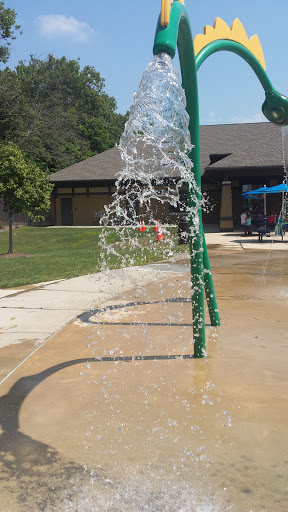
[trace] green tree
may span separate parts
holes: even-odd
[[[0,196],[3,200],[3,210],[8,213],[9,219],[9,244],[8,253],[13,253],[12,238],[12,225],[13,215],[16,213],[26,214],[34,221],[44,220],[43,213],[49,210],[50,202],[50,197],[53,186],[49,182],[49,175],[38,168],[35,164],[31,164],[24,156],[21,150],[14,144],[12,142],[0,144]]]
[[[13,9],[5,8],[4,2],[2,0],[0,3],[0,62],[7,63],[8,59],[10,55],[9,47],[11,44],[10,40],[17,39],[14,35],[14,30],[20,30],[20,25],[15,25],[16,13]]]
[[[50,54],[46,60],[38,59],[32,56],[28,64],[21,60],[15,70],[5,69],[0,72],[0,140],[12,140],[42,168],[48,168],[51,172],[63,168],[88,157],[111,148],[118,142],[124,127],[126,117],[116,112],[116,103],[114,98],[107,95],[104,90],[105,81],[93,67],[87,66],[81,70],[78,60],[68,60],[64,57],[57,59]]]

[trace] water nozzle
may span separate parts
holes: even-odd
[[[161,15],[160,15],[156,31],[153,50],[153,54],[156,55],[161,52],[165,52],[172,58],[174,58],[177,48],[177,42],[179,25],[181,17],[186,17],[186,12],[184,4],[184,0],[173,1],[170,12],[170,2],[169,5],[169,21],[167,25],[162,26],[161,21]]]
[[[274,90],[266,94],[266,98],[262,106],[262,111],[266,118],[271,122],[279,126],[284,126],[288,125],[288,98]]]

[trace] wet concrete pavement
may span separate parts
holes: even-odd
[[[50,511],[156,511],[213,512],[288,511],[288,455],[287,359],[288,353],[288,268],[287,247],[249,250],[219,243],[215,240],[208,248],[222,324],[220,328],[210,328],[207,315],[207,359],[193,360],[189,275],[186,261],[178,261],[172,272],[165,263],[151,266],[141,287],[135,284],[121,291],[114,286],[113,292],[94,305],[93,310],[75,307],[73,320],[53,336],[2,383],[0,403],[1,432],[0,441],[1,472],[0,491],[3,512]]]
[[[181,271],[174,262],[173,268],[167,264],[159,266],[149,265],[144,267],[125,269],[125,271],[112,271],[48,283],[39,283],[35,285],[12,289],[0,289],[0,384],[12,372],[45,343],[57,332],[80,314],[98,306],[102,303],[127,290],[155,281],[159,281],[167,277],[165,272],[176,272]],[[275,252],[288,253],[288,241],[284,243],[277,237],[264,237],[263,243],[259,243],[256,235],[249,237],[244,237],[236,233],[206,233],[206,239],[210,249],[216,256],[221,250],[221,262],[226,253],[239,252],[243,257],[245,252],[249,252],[249,263],[252,263],[251,251],[268,254],[269,258],[263,257],[263,264],[256,261],[256,272],[265,272],[265,265]]]
[[[21,364],[52,337],[57,332],[83,312],[87,312],[108,300],[127,290],[137,288],[155,280],[159,281],[167,277],[167,273],[164,268],[160,273],[154,266],[146,266],[109,271],[96,274],[48,283],[40,283],[34,286],[13,289],[1,290],[0,307],[0,357],[1,361],[0,374],[0,385],[12,371]]]

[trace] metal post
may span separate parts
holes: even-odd
[[[178,48],[182,79],[182,84],[186,97],[186,109],[190,119],[189,127],[192,143],[194,147],[189,155],[193,163],[193,169],[197,190],[191,190],[191,186],[187,183],[187,191],[188,205],[190,212],[189,217],[189,240],[191,273],[194,351],[194,357],[199,358],[205,357],[205,316],[204,283],[209,311],[212,325],[220,325],[220,322],[207,250],[202,223],[201,194],[200,138],[198,91],[197,76],[193,42],[191,30],[185,7],[179,1],[172,4],[169,26],[163,30],[159,21],[156,31],[155,42],[153,51],[155,55],[163,51],[167,53],[173,58]],[[195,231],[194,226],[195,220],[190,211],[198,204],[198,217],[199,229]],[[206,271],[204,274],[204,264],[207,265]]]

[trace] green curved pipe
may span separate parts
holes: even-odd
[[[264,69],[252,53],[241,44],[230,40],[219,40],[211,43],[202,49],[195,59],[194,47],[191,30],[185,6],[180,1],[175,0],[171,7],[170,18],[168,27],[162,27],[159,19],[156,31],[153,50],[154,56],[164,51],[173,58],[178,48],[182,79],[182,84],[185,91],[187,104],[186,109],[190,118],[189,128],[192,142],[195,146],[189,155],[194,165],[193,171],[198,188],[201,190],[200,142],[199,110],[197,76],[197,71],[206,58],[213,53],[224,50],[231,51],[242,57],[252,68],[259,79],[265,91],[266,98],[262,106],[262,110],[267,119],[276,125],[283,126],[288,125],[288,99],[274,89]],[[200,231],[193,241],[190,236],[191,268],[192,287],[194,291],[192,300],[193,308],[193,329],[195,341],[195,357],[202,357],[205,349],[204,306],[204,300],[202,276],[204,281],[207,301],[212,325],[220,325],[220,323],[204,234],[202,222],[202,213],[199,209]],[[192,191],[188,190],[188,205],[193,207],[193,198]],[[203,273],[203,260],[206,272]]]
[[[284,126],[288,124],[288,98],[277,92],[272,85],[264,69],[256,57],[244,46],[234,41],[226,40],[218,40],[210,43],[202,49],[196,57],[196,68],[198,70],[203,62],[211,55],[219,51],[230,51],[240,56],[248,63],[255,73],[259,80],[265,92],[266,98],[262,106],[262,112],[269,121],[279,126]]]
[[[214,41],[205,46],[198,54],[195,58],[196,62],[196,69],[198,70],[204,61],[211,55],[217,52],[222,51],[229,51],[239,55],[241,57],[249,64],[259,79],[266,93],[273,91],[273,87],[263,67],[258,60],[251,51],[241,44],[237,42],[223,39]]]
[[[191,139],[194,147],[189,155],[194,165],[193,170],[198,190],[196,194],[199,205],[201,201],[200,191],[201,191],[200,143],[199,109],[197,75],[192,34],[186,10],[182,3],[174,1],[171,8],[169,25],[165,29],[161,26],[159,17],[155,38],[153,52],[156,56],[161,52],[166,52],[173,58],[178,48],[182,79],[182,84],[186,97],[186,110],[190,117],[189,128]],[[191,277],[193,293],[192,297],[194,348],[194,357],[203,358],[205,354],[205,321],[204,286],[206,293],[206,298],[212,326],[220,325],[220,321],[207,250],[202,223],[202,211],[200,207],[198,212],[200,225],[199,233],[189,237],[189,242],[191,258]],[[188,207],[192,207],[196,204],[193,199],[194,193],[187,184]],[[192,218],[189,218],[190,227],[192,227]]]

